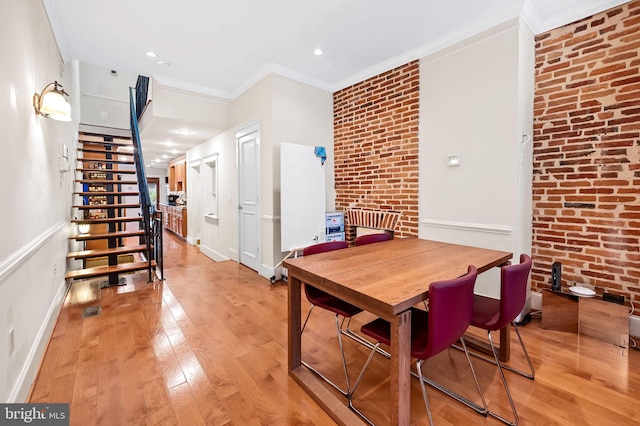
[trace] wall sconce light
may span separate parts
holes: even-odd
[[[87,234],[90,230],[90,224],[88,223],[78,223],[78,232],[81,234]]]
[[[37,114],[60,121],[71,121],[71,109],[70,105],[65,98],[65,96],[70,96],[64,90],[62,86],[55,81],[47,85],[40,94],[34,94],[33,101],[34,108]]]

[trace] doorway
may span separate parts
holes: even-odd
[[[236,137],[238,149],[239,197],[239,262],[254,270],[259,272],[260,266],[259,248],[261,243],[260,230],[260,206],[259,202],[260,188],[260,172],[259,168],[260,142],[260,128],[258,123],[236,132]]]
[[[155,206],[156,211],[159,210],[159,199],[160,179],[156,177],[148,177],[147,182],[150,198],[151,204]]]

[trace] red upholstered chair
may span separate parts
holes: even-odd
[[[532,264],[531,258],[525,254],[521,254],[519,264],[501,267],[500,299],[496,299],[478,295],[474,295],[474,311],[471,325],[487,330],[488,338],[495,360],[487,359],[497,365],[507,395],[511,406],[514,418],[513,423],[488,410],[489,414],[510,425],[516,425],[519,421],[514,402],[510,393],[504,374],[503,369],[508,369],[533,380],[535,374],[533,366],[515,321],[524,308],[527,294],[527,283]],[[513,325],[530,369],[530,373],[525,373],[502,364],[491,339],[491,332],[510,326],[509,324]]]
[[[411,318],[411,357],[417,358],[416,367],[430,424],[433,424],[425,386],[426,379],[422,376],[422,365],[425,360],[434,356],[445,350],[458,340],[462,343],[473,376],[484,407],[486,404],[469,357],[463,335],[471,322],[473,310],[473,295],[477,272],[475,266],[469,266],[467,274],[455,279],[431,283],[429,290],[430,309],[428,312],[412,307]],[[362,333],[375,339],[378,343],[390,344],[391,339],[390,324],[384,320],[379,318],[361,327]],[[349,406],[364,419],[372,425],[371,421],[353,406],[353,396],[375,352],[373,349],[359,376],[349,397]],[[486,407],[479,411],[486,413]]]
[[[345,356],[343,348],[342,335],[344,334],[349,337],[354,338],[349,332],[345,331],[342,327],[345,319],[350,320],[352,316],[363,310],[321,290],[307,284],[304,284],[305,293],[307,298],[312,305],[304,322],[301,333],[304,331],[312,311],[315,306],[319,307],[334,313],[336,327],[341,354],[347,389],[343,390],[320,372],[303,360],[301,363],[322,378],[345,396],[348,396],[350,389],[350,384]],[[341,249],[348,248],[348,242],[342,241],[321,243],[307,247],[303,251],[304,256]],[[344,317],[342,321],[338,320],[340,316]]]
[[[362,235],[356,238],[355,243],[356,246],[364,245],[374,243],[385,241],[393,239],[393,235],[387,231],[383,233],[377,233]]]

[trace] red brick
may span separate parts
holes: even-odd
[[[600,289],[614,290],[640,301],[640,161],[637,150],[640,131],[640,1],[634,1],[558,29],[536,36],[536,55],[533,152],[533,254],[532,289],[547,288],[550,278],[550,264],[558,259],[566,266],[565,279],[589,283]],[[588,205],[593,208],[563,208],[564,203],[577,206]]]

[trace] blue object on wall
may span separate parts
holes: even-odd
[[[316,146],[314,151],[316,156],[321,158],[321,164],[324,165],[324,163],[326,160],[327,154],[326,156],[326,151],[325,147],[321,146]]]

